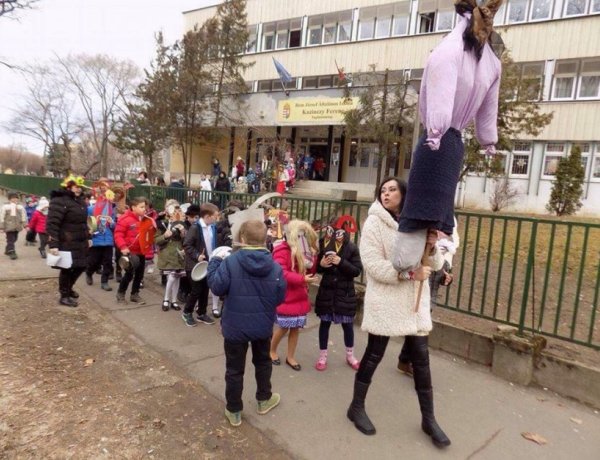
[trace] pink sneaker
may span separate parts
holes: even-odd
[[[360,362],[352,355],[348,356],[347,357],[347,364],[354,370],[358,370],[360,365]]]
[[[321,354],[315,366],[316,370],[321,371],[322,371],[326,370],[327,366],[327,355],[325,354]]]

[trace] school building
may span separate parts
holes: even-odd
[[[391,2],[383,0],[247,0],[249,38],[245,53],[255,64],[244,73],[248,89],[244,126],[232,126],[219,146],[199,146],[193,153],[192,170],[194,179],[202,172],[209,172],[211,158],[216,155],[229,168],[238,156],[251,166],[266,153],[277,139],[285,139],[295,152],[309,151],[314,157],[322,156],[327,164],[325,178],[333,187],[356,188],[362,196],[372,196],[378,159],[378,146],[370,140],[347,136],[343,128],[343,113],[357,104],[359,98],[345,99],[338,83],[337,65],[352,76],[352,85],[358,86],[373,63],[379,71],[390,69],[390,76],[407,75],[410,80],[419,80],[428,54],[454,25],[456,18],[452,0],[407,0]],[[552,122],[535,138],[516,138],[514,151],[502,152],[505,167],[511,182],[522,193],[509,211],[544,212],[559,159],[568,154],[574,142],[582,146],[585,178],[582,214],[600,215],[600,0],[506,0],[496,17],[496,27],[525,79],[539,79],[540,89],[538,96],[543,111],[555,113]],[[493,181],[474,172],[457,189],[457,204],[487,210]],[[186,31],[215,15],[216,6],[184,12]],[[410,166],[410,152],[399,152],[397,159],[385,173],[407,177]],[[283,88],[272,58],[280,62],[293,78]],[[182,160],[173,153],[170,164],[171,175],[183,172]]]

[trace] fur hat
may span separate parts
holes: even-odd
[[[458,14],[462,16],[466,13],[471,13],[470,25],[463,35],[463,39],[465,43],[466,49],[474,49],[477,59],[481,58],[483,48],[486,42],[490,42],[490,47],[493,33],[495,42],[500,37],[496,37],[493,27],[494,17],[496,13],[502,5],[503,0],[488,0],[479,7],[476,0],[455,0],[455,9]]]

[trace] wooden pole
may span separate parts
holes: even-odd
[[[432,247],[429,243],[426,243],[422,257],[421,262],[422,266],[429,266],[429,255],[431,251]],[[415,308],[414,312],[417,313],[419,309],[422,293],[424,281],[420,281],[418,291]]]

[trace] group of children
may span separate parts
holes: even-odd
[[[5,253],[12,261],[18,258],[16,251],[16,242],[20,231],[27,229],[26,240],[26,245],[34,245],[37,234],[40,240],[39,251],[42,258],[46,258],[46,247],[47,243],[46,226],[46,219],[48,212],[49,202],[45,197],[41,197],[37,202],[31,197],[27,197],[25,207],[20,202],[20,198],[18,192],[8,192],[8,203],[4,204],[0,211],[0,230],[4,231],[6,235],[6,242]]]

